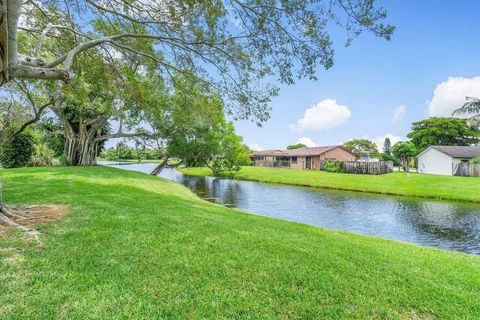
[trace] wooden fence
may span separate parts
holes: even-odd
[[[456,176],[465,176],[476,177],[480,177],[480,164],[468,163],[463,163],[463,162],[456,165],[452,173]]]
[[[393,161],[378,161],[374,162],[360,161],[343,161],[343,172],[347,173],[362,174],[379,175],[393,172]]]

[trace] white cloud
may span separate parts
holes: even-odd
[[[381,152],[383,151],[384,141],[386,137],[390,138],[391,144],[392,146],[398,142],[407,140],[406,139],[406,138],[399,136],[397,136],[391,133],[388,133],[388,134],[374,138],[372,141],[376,144],[379,151]]]
[[[249,150],[256,151],[261,151],[265,150],[258,144],[256,143],[252,143],[247,146],[251,149]]]
[[[403,105],[399,105],[394,109],[393,114],[391,121],[394,123],[395,123],[401,120],[405,114],[406,112],[406,107]]]
[[[300,143],[306,145],[308,147],[316,147],[320,146],[311,139],[307,137],[302,137],[298,139],[297,143]]]
[[[305,110],[305,112],[302,118],[298,120],[296,124],[290,125],[291,129],[296,131],[311,130],[313,131],[326,130],[336,127],[346,122],[351,116],[351,112],[347,106],[337,104],[336,100],[330,99],[325,99]]]
[[[480,97],[480,76],[471,78],[457,77],[450,77],[445,81],[438,84],[434,90],[432,99],[427,102],[428,110],[430,116],[451,116],[453,111],[461,107],[465,102],[467,96],[472,97]]]

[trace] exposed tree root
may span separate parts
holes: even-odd
[[[18,215],[14,214],[8,210],[5,206],[2,206],[0,210],[0,221],[10,227],[14,227],[17,228],[31,236],[37,241],[41,240],[40,239],[40,233],[35,229],[21,225],[10,219],[9,217],[18,217]]]

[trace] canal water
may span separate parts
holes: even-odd
[[[333,229],[378,236],[390,239],[405,241],[422,245],[480,255],[480,204],[429,200],[405,197],[398,197],[304,187],[274,184],[209,177],[197,177],[185,175],[173,169],[164,169],[160,176],[183,184],[201,197],[210,199],[218,203],[238,208],[251,213]],[[150,163],[135,164],[101,163],[114,167],[148,173],[152,171],[156,164]]]

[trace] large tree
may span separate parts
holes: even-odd
[[[417,154],[417,149],[414,144],[410,141],[406,141],[404,142],[399,142],[394,145],[391,149],[393,155],[399,159],[405,171],[408,173],[410,169],[410,163],[412,160]]]
[[[61,129],[54,132],[65,137],[65,159],[67,163],[74,165],[90,165],[95,164],[99,148],[104,141],[111,138],[128,138],[151,134],[142,127],[142,122],[145,118],[145,109],[155,109],[161,113],[166,111],[163,105],[164,98],[168,93],[162,79],[151,65],[135,58],[116,58],[106,55],[100,50],[93,49],[80,61],[75,62],[74,69],[78,75],[68,84],[56,84],[46,83],[46,85],[59,92],[54,105],[50,107],[58,119]],[[115,127],[115,132],[108,132],[111,126]]]
[[[383,150],[384,154],[388,155],[389,157],[391,154],[391,141],[389,137],[386,137],[384,140]]]
[[[363,156],[378,157],[379,153],[377,147],[375,143],[369,140],[365,139],[353,139],[344,143],[343,145],[346,149],[355,154],[356,158],[359,158]]]
[[[117,55],[137,55],[156,61],[160,72],[167,77],[172,75],[172,79],[180,74],[194,78],[213,88],[222,96],[229,112],[233,112],[239,117],[263,121],[267,119],[269,97],[278,91],[271,85],[261,86],[260,80],[273,76],[281,83],[291,84],[298,78],[305,77],[315,79],[318,66],[330,68],[333,64],[332,40],[330,36],[331,26],[342,25],[347,30],[346,43],[365,30],[389,40],[394,28],[382,22],[387,15],[384,9],[376,7],[374,0],[343,0],[321,1],[291,0],[281,1],[259,0],[195,1],[172,0],[162,1],[118,0],[97,1],[93,0],[0,0],[2,11],[0,27],[1,82],[7,82],[13,79],[41,79],[71,81],[74,74],[73,66],[75,61],[83,52],[99,46]],[[58,45],[67,37],[75,41],[70,45]],[[25,35],[32,37],[36,40],[31,42]],[[154,45],[143,46],[144,41]]]
[[[455,145],[466,146],[474,144],[480,141],[480,131],[477,126],[468,123],[467,119],[444,117],[435,117],[412,123],[412,131],[407,135],[415,145],[418,150],[422,150],[431,145]]]
[[[146,119],[153,132],[152,136],[155,143],[149,144],[161,146],[164,161],[154,170],[153,174],[158,174],[167,163],[170,158],[180,159],[186,166],[205,166],[219,153],[219,148],[227,127],[223,103],[216,95],[199,84],[194,84],[183,79],[178,79],[179,85],[174,92],[166,96],[162,109],[156,107],[145,109]]]

